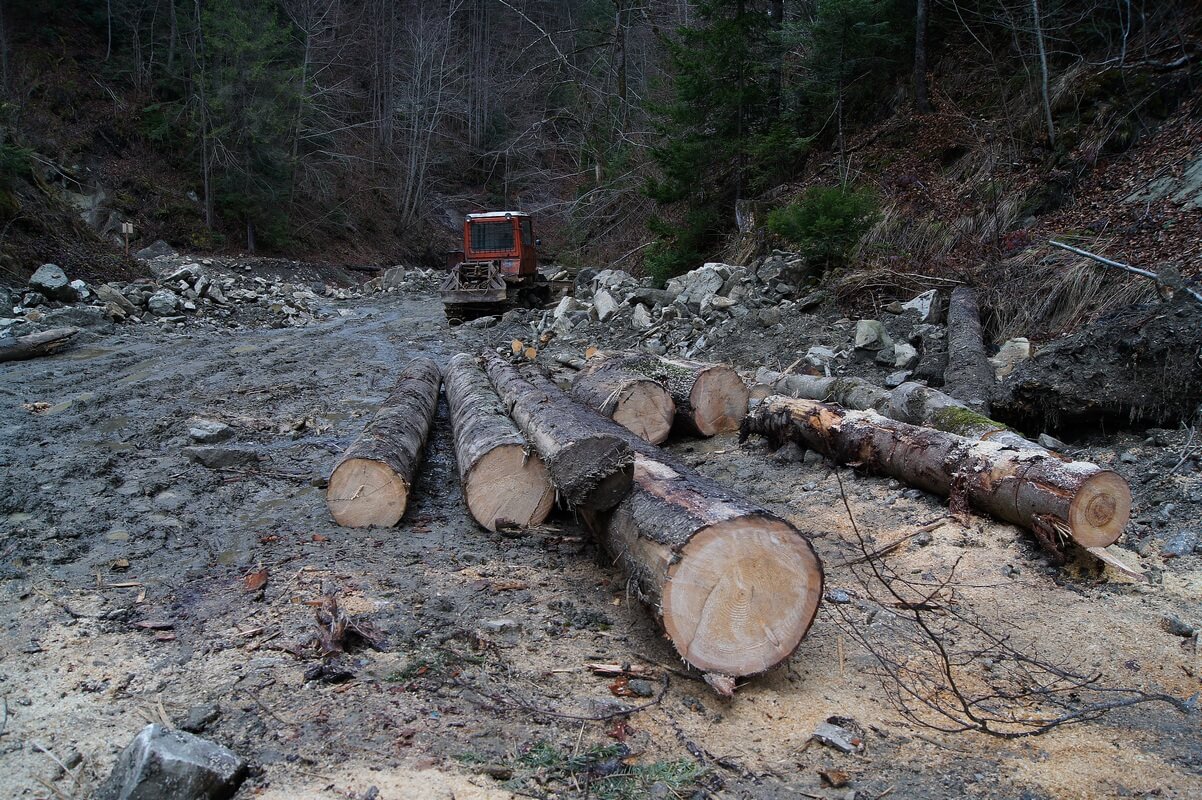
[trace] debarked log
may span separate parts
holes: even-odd
[[[831,404],[776,395],[766,398],[743,422],[743,435],[758,434],[778,444],[791,440],[840,462],[857,464],[935,494],[964,500],[976,509],[1034,531],[1044,545],[1057,552],[1068,539],[1086,548],[1107,546],[1117,540],[1130,517],[1131,493],[1125,478],[1089,462],[1067,461],[1044,451],[1016,448],[990,441],[980,441],[892,420],[870,411],[848,411]]]
[[[629,490],[633,472],[633,453],[628,443],[610,428],[605,420],[567,396],[536,370],[524,374],[495,353],[486,353],[484,357],[485,369],[503,404],[528,441],[539,452],[562,499],[569,507],[604,510],[615,506]]]
[[[404,515],[412,483],[437,408],[441,375],[438,365],[428,357],[412,360],[402,371],[392,391],[361,434],[337,461],[329,479],[326,495],[327,505],[336,522],[343,527],[394,526]]]
[[[458,469],[466,504],[474,519],[489,530],[507,526],[528,527],[540,524],[545,520],[554,503],[555,494],[549,474],[540,456],[527,442],[506,412],[500,398],[475,357],[459,353],[448,362],[444,378]]]

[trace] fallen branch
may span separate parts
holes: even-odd
[[[74,327],[63,327],[19,337],[8,337],[0,338],[0,362],[5,362],[30,359],[54,354],[65,348],[81,329]]]
[[[1187,285],[1183,279],[1169,280],[1159,273],[1119,262],[1056,240],[1049,240],[1050,245],[1084,257],[1109,267],[1151,279],[1161,286],[1174,291],[1183,291],[1190,295],[1195,301],[1202,303],[1202,292]]]

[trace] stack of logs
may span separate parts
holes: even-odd
[[[1131,498],[1126,482],[1113,472],[1046,451],[945,394],[911,383],[890,392],[856,381],[788,376],[761,370],[757,394],[767,394],[749,415],[749,388],[731,367],[631,353],[599,354],[583,363],[568,394],[533,364],[516,366],[493,352],[478,358],[461,353],[449,361],[444,372],[429,358],[412,361],[377,414],[334,467],[326,496],[331,512],[341,525],[393,525],[402,517],[438,402],[439,386],[444,385],[464,498],[473,518],[488,530],[539,526],[556,501],[575,512],[622,568],[683,660],[703,672],[717,692],[731,694],[735,679],[767,671],[789,659],[812,624],[822,596],[823,570],[807,536],[787,521],[690,468],[657,446],[675,429],[706,436],[738,430],[780,443],[791,440],[842,463],[854,463],[1031,529],[1047,548],[1059,553],[1069,541],[1095,550],[1115,541],[1129,517]]]

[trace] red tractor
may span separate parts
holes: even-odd
[[[536,247],[541,242],[533,236],[531,216],[523,212],[501,211],[465,215],[463,249],[448,254],[449,273],[441,288],[441,296],[448,319],[455,322],[498,313],[518,305],[537,307],[549,301],[552,289],[537,271],[538,259]]]

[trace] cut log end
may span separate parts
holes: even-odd
[[[749,390],[735,370],[725,366],[714,366],[699,374],[690,394],[689,400],[694,413],[693,420],[700,434],[707,436],[728,432],[737,431],[748,410]]]
[[[1074,540],[1085,547],[1104,547],[1113,543],[1119,538],[1130,517],[1132,499],[1129,485],[1121,476],[1111,470],[1102,470],[1085,480],[1069,506],[1068,521]]]
[[[522,446],[506,445],[495,448],[482,457],[466,476],[464,483],[465,497],[472,516],[487,529],[495,531],[498,524],[513,524],[523,528],[541,524],[551,511],[555,497],[546,468],[536,454],[529,454]]]
[[[640,438],[652,444],[659,444],[666,440],[669,434],[675,414],[675,405],[668,391],[658,382],[651,380],[628,381],[619,391],[613,416],[613,420],[629,430]]]
[[[765,517],[744,516],[703,528],[680,550],[678,562],[671,567],[662,594],[661,609],[665,630],[687,662],[704,671],[730,675],[758,674],[780,663],[795,650],[813,621],[822,593],[822,566],[808,543],[783,521]]]
[[[406,482],[383,462],[361,458],[350,458],[341,462],[330,476],[326,496],[327,505],[336,522],[343,527],[393,526],[403,517],[407,504],[409,488]]]

